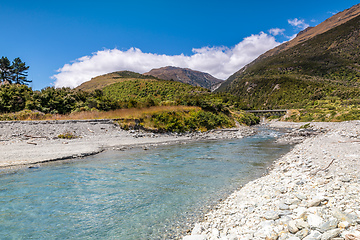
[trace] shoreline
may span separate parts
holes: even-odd
[[[196,223],[189,236],[183,236],[183,240],[240,239],[258,240],[262,239],[323,240],[337,239],[360,240],[360,145],[360,121],[341,122],[337,123],[318,122],[311,122],[306,129],[301,129],[306,123],[299,123],[272,121],[266,125],[274,129],[292,129],[289,133],[278,139],[279,142],[297,143],[290,152],[274,162],[269,172],[264,176],[248,183],[233,193],[205,216],[203,221]]]
[[[114,150],[123,151],[129,148],[137,147],[146,150],[161,145],[176,144],[194,141],[205,140],[212,140],[236,138],[240,138],[253,135],[255,131],[249,127],[241,127],[236,129],[214,130],[202,133],[198,132],[194,133],[179,134],[175,133],[150,133],[139,130],[122,130],[113,120],[56,120],[54,121],[6,121],[0,122],[0,169],[10,168],[27,167],[38,164],[80,158],[97,154],[109,149]],[[59,134],[65,134],[69,133],[77,137],[73,139],[65,139],[59,138]]]

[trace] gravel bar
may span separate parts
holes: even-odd
[[[258,240],[262,239],[277,240],[289,239],[294,240],[331,240],[360,240],[360,121],[354,121],[335,123],[291,123],[275,121],[268,123],[269,127],[280,129],[291,129],[288,134],[277,140],[299,143],[290,152],[276,161],[268,174],[256,180],[250,182],[232,194],[206,215],[203,222],[196,223],[190,235],[182,237],[186,240],[200,240],[225,239],[230,240],[241,239]]]

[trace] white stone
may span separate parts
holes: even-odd
[[[201,224],[197,223],[196,223],[191,233],[191,235],[196,235],[201,234],[201,233],[203,230],[203,228]]]
[[[326,232],[321,236],[321,240],[329,240],[333,238],[338,236],[341,232],[341,230],[339,229],[332,229],[334,230],[330,230]]]
[[[296,218],[300,218],[302,214],[303,215],[306,211],[307,209],[304,207],[299,207],[295,209],[292,211],[296,213]]]
[[[308,228],[309,226],[309,224],[302,219],[298,219],[297,221],[296,219],[296,227],[300,229]]]
[[[338,225],[339,228],[344,229],[348,228],[350,225],[350,223],[346,221],[342,221],[344,222],[340,222]]]
[[[202,235],[191,235],[183,237],[183,240],[207,240],[206,236]]]
[[[318,231],[315,230],[311,231],[309,235],[304,238],[303,240],[315,240],[320,239],[321,235],[322,234]]]
[[[307,217],[308,225],[309,223],[310,227],[314,228],[318,228],[324,223],[323,219],[319,216],[314,214],[309,214]]]
[[[297,226],[296,227],[296,223],[293,219],[292,221],[289,221],[288,224],[288,229],[290,233],[294,234],[298,232],[299,230]]]
[[[217,228],[213,228],[215,229],[212,229],[212,235],[216,237],[216,238],[219,237],[220,233],[218,229]]]
[[[254,237],[262,238],[266,238],[268,236],[272,235],[274,233],[273,229],[269,226],[265,227],[264,227],[260,229],[254,233]]]

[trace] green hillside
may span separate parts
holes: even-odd
[[[243,71],[236,76],[232,76],[219,90],[240,96],[247,104],[249,108],[264,109],[289,108],[310,108],[321,107],[328,104],[330,108],[345,107],[356,107],[360,102],[360,37],[360,18],[359,16],[347,22],[324,33],[316,36],[287,50],[275,55],[260,60],[250,65]]]
[[[188,94],[196,94],[207,93],[210,91],[203,88],[191,86],[191,85],[173,81],[150,79],[133,79],[119,82],[107,86],[102,89],[105,95],[112,98],[116,100],[125,101],[132,99],[136,100],[140,100],[146,99],[151,97],[155,100],[160,101],[174,101],[175,99]]]
[[[89,92],[93,91],[97,89],[102,89],[105,87],[114,83],[130,80],[139,79],[158,79],[155,77],[151,76],[147,76],[137,73],[129,71],[118,71],[116,72],[110,73],[99,76],[93,78],[89,81],[85,82],[76,88],[76,89],[85,91]]]

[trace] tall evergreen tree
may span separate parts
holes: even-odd
[[[12,83],[12,67],[8,58],[3,56],[0,60],[0,82],[7,82]]]
[[[16,57],[12,63],[11,68],[12,81],[17,84],[27,84],[33,81],[30,80],[27,80],[27,76],[28,76],[27,70],[29,69],[29,66],[26,66],[25,62],[21,62],[23,61],[18,57],[17,59]]]

